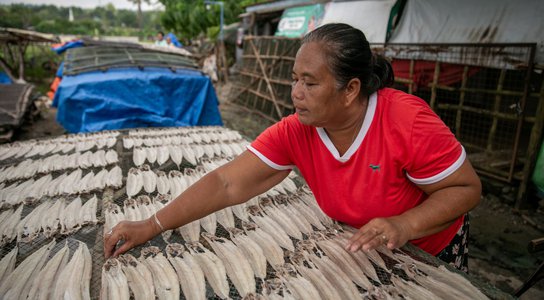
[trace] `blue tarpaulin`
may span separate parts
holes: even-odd
[[[0,84],[11,84],[12,82],[8,75],[5,73],[1,71],[0,72]]]
[[[55,95],[53,105],[58,107],[57,120],[63,127],[71,133],[142,127],[187,126],[222,125],[216,94],[211,81],[208,77],[197,71],[179,69],[175,72],[162,68],[146,68],[142,70],[131,68],[129,69],[111,69],[105,72],[100,71],[80,74],[73,76],[64,76]]]
[[[52,47],[51,49],[59,55],[63,53],[67,50],[73,48],[82,47],[84,46],[84,42],[83,41],[78,39],[79,40],[75,40],[67,42],[66,42],[57,46]]]

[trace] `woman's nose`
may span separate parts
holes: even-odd
[[[301,88],[301,86],[300,81],[298,81],[292,84],[291,95],[292,99],[302,100],[304,96],[304,94]]]

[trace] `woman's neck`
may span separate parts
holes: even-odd
[[[368,105],[368,100],[359,104],[355,107],[347,112],[344,116],[344,121],[340,126],[332,127],[328,127],[324,128],[335,147],[338,151],[341,157],[348,150],[355,140],[363,124]]]

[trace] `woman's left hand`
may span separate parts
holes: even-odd
[[[345,248],[347,250],[353,252],[357,251],[360,249],[366,251],[374,249],[382,245],[386,245],[390,249],[394,249],[402,246],[411,239],[411,233],[410,235],[409,225],[402,221],[399,217],[391,217],[389,218],[375,218],[363,226],[350,238],[348,243]]]

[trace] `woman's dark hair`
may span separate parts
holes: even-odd
[[[358,78],[362,84],[362,93],[367,97],[378,90],[391,85],[394,83],[394,77],[393,70],[390,63],[381,55],[373,54],[370,48],[369,43],[362,31],[346,24],[333,23],[321,26],[305,35],[302,41],[302,45],[311,42],[318,42],[323,44],[328,63],[331,70],[336,79],[339,89],[345,88],[349,81],[354,78]]]

